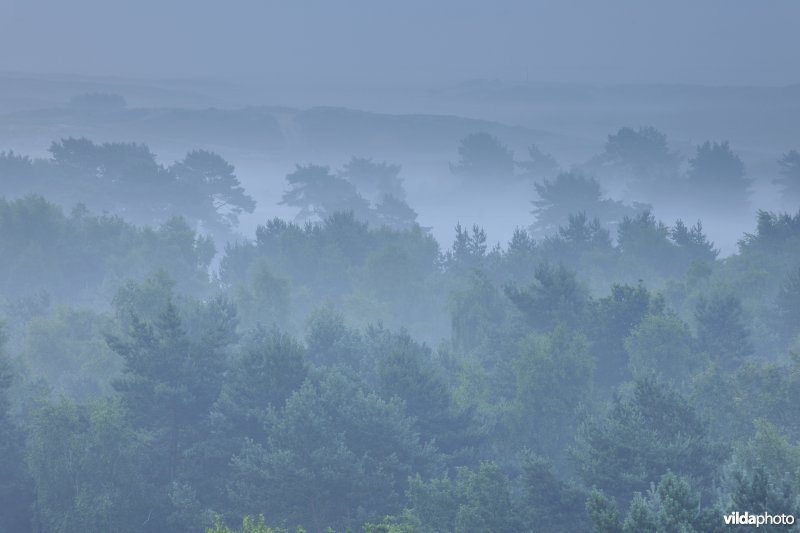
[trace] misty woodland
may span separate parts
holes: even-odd
[[[521,161],[495,137],[481,131],[465,136],[455,148],[449,176],[479,194],[509,185],[529,189],[531,213],[504,243],[492,244],[480,225],[456,224],[449,243],[436,242],[406,200],[401,164],[354,156],[340,167],[300,163],[287,176],[281,202],[297,210],[294,219],[266,219],[251,237],[236,236],[238,216],[257,207],[226,160],[209,150],[192,150],[176,162],[161,164],[147,145],[68,138],[53,142],[44,158],[4,151],[0,157],[0,233],[3,328],[0,506],[3,531],[239,531],[304,528],[309,531],[591,531],[715,531],[729,510],[800,512],[800,418],[800,213],[759,211],[735,252],[722,259],[700,222],[660,221],[649,204],[610,199],[595,175],[613,175],[648,201],[708,203],[714,217],[748,210],[751,181],[740,158],[726,142],[705,142],[684,162],[657,129],[646,127],[608,134],[604,150],[581,168],[563,172],[555,158],[532,145]],[[787,201],[800,201],[800,154],[790,151],[781,156],[775,185]]]
[[[652,30],[652,42],[613,48],[610,33],[584,47],[565,43],[590,30],[581,17],[547,46],[530,46],[524,53],[554,55],[528,76],[575,80],[583,55],[609,71],[585,82],[512,82],[490,43],[484,56],[460,32],[479,23],[505,28],[490,8],[464,4],[468,15],[425,11],[439,41],[420,23],[406,52],[395,48],[398,28],[412,25],[398,9],[379,28],[387,37],[361,56],[340,43],[369,30],[323,6],[307,25],[288,16],[283,36],[288,59],[263,79],[249,69],[236,79],[234,51],[255,28],[251,19],[204,36],[202,72],[174,61],[172,77],[154,52],[150,67],[132,59],[140,47],[174,57],[196,22],[164,8],[162,27],[142,32],[129,50],[84,20],[66,40],[57,28],[41,62],[25,47],[18,62],[0,57],[0,533],[720,533],[733,530],[772,531],[800,531],[800,423],[800,88],[779,77],[799,64],[795,46],[777,47],[790,16],[752,33],[778,54],[748,55],[742,47],[715,57],[721,77],[691,78],[706,70],[702,51],[727,35],[716,27],[766,16],[732,8],[706,37]],[[450,38],[468,48],[449,64],[437,50]],[[0,20],[0,35],[26,22],[33,8],[18,7],[19,19]],[[402,53],[418,58],[421,77],[397,81],[411,71]],[[374,80],[342,59],[355,57],[374,68]],[[643,83],[610,82],[638,66]],[[84,74],[82,54],[95,54],[98,75]],[[630,39],[632,30],[597,16],[598,22]],[[509,48],[519,31],[486,36]],[[467,80],[468,66],[502,81]],[[288,37],[294,27],[318,54]],[[653,45],[655,52],[643,60],[635,49]],[[118,51],[119,70],[102,58]],[[63,7],[52,18],[77,21]],[[631,18],[649,9],[630,2]],[[80,48],[80,27],[94,48]],[[173,50],[160,32],[175,31]],[[678,2],[687,18],[694,3]]]

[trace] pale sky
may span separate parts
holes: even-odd
[[[53,73],[149,78],[193,78],[277,82],[288,84],[373,85],[431,85],[473,79],[552,81],[727,84],[782,85],[800,82],[800,0],[739,1],[735,0],[556,0],[550,1],[392,0],[282,0],[205,0],[0,0],[0,72]]]

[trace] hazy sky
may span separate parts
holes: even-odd
[[[383,85],[448,83],[477,78],[538,81],[659,82],[716,84],[787,84],[800,82],[800,0],[671,0],[667,1],[621,0],[484,1],[450,0],[339,1],[331,0],[217,0],[0,0],[0,71],[51,72],[143,78],[191,78],[257,80],[290,84]]]

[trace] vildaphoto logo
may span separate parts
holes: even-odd
[[[779,514],[773,515],[766,513],[756,514],[752,514],[748,512],[740,513],[737,511],[724,516],[725,525],[754,525],[758,527],[762,525],[794,525],[795,521],[795,517],[790,514]]]

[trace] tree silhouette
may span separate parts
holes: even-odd
[[[533,143],[528,149],[529,160],[517,162],[517,166],[521,169],[524,176],[528,176],[534,178],[548,178],[553,176],[558,172],[559,166],[555,158],[551,154],[543,152]]]
[[[778,161],[781,168],[781,177],[773,181],[781,187],[781,193],[784,198],[791,202],[800,202],[800,154],[797,150],[793,150],[783,155]]]
[[[356,186],[359,192],[375,204],[388,194],[399,200],[405,200],[405,192],[402,184],[403,180],[398,176],[401,169],[401,165],[384,162],[377,163],[369,158],[354,157],[339,171],[339,176],[346,179]]]
[[[181,197],[173,174],[157,162],[155,154],[145,145],[134,143],[112,143],[96,144],[85,138],[68,138],[51,144],[49,151],[52,157],[48,162],[46,170],[50,184],[49,194],[55,192],[67,205],[83,201],[93,209],[111,211],[122,214],[139,222],[162,222],[175,213],[176,200]]]
[[[374,217],[379,225],[387,226],[396,229],[408,229],[414,226],[418,215],[415,210],[408,205],[405,201],[391,195],[385,195],[379,204],[377,204],[374,210]]]
[[[198,211],[197,218],[225,227],[235,226],[238,222],[238,216],[243,212],[252,213],[256,206],[255,200],[245,192],[234,172],[234,167],[217,154],[203,150],[195,150],[188,153],[183,160],[174,164],[170,169],[181,187],[191,191],[191,196],[183,199],[183,211],[188,212],[194,210]]]
[[[561,172],[554,180],[544,180],[534,186],[540,199],[531,201],[535,208],[532,212],[537,218],[534,228],[539,234],[552,234],[558,231],[559,227],[569,225],[569,215],[583,213],[590,218],[598,217],[602,223],[616,223],[628,216],[634,215],[647,206],[639,204],[629,207],[618,201],[604,198],[599,183],[593,178],[587,177],[578,172]]]
[[[369,206],[367,201],[359,195],[354,185],[346,180],[333,174],[328,166],[310,165],[297,165],[295,171],[287,175],[286,179],[292,188],[284,193],[281,204],[301,208],[294,220],[298,221],[315,217],[323,220],[337,212],[352,211],[358,218],[363,219],[368,217]]]
[[[35,185],[32,181],[35,179],[33,162],[30,157],[20,155],[12,151],[0,152],[0,189],[2,189],[7,197],[21,195],[26,192],[30,192]]]
[[[505,179],[513,176],[514,170],[513,152],[499,142],[497,138],[485,132],[471,134],[462,139],[458,151],[460,158],[459,163],[455,165],[451,164],[450,169],[454,174],[477,180],[486,180]]]
[[[677,171],[678,156],[669,150],[666,135],[653,127],[649,126],[639,128],[635,130],[629,127],[620,128],[616,134],[609,135],[605,144],[603,158],[612,164],[624,167],[635,175],[637,179],[644,180],[652,179],[667,171]]]
[[[728,210],[742,209],[747,207],[750,192],[749,187],[752,181],[745,176],[745,168],[743,162],[731,149],[728,142],[717,143],[708,141],[698,147],[694,158],[690,159],[690,167],[688,175],[690,186],[702,202],[706,203],[710,201],[725,204]]]

